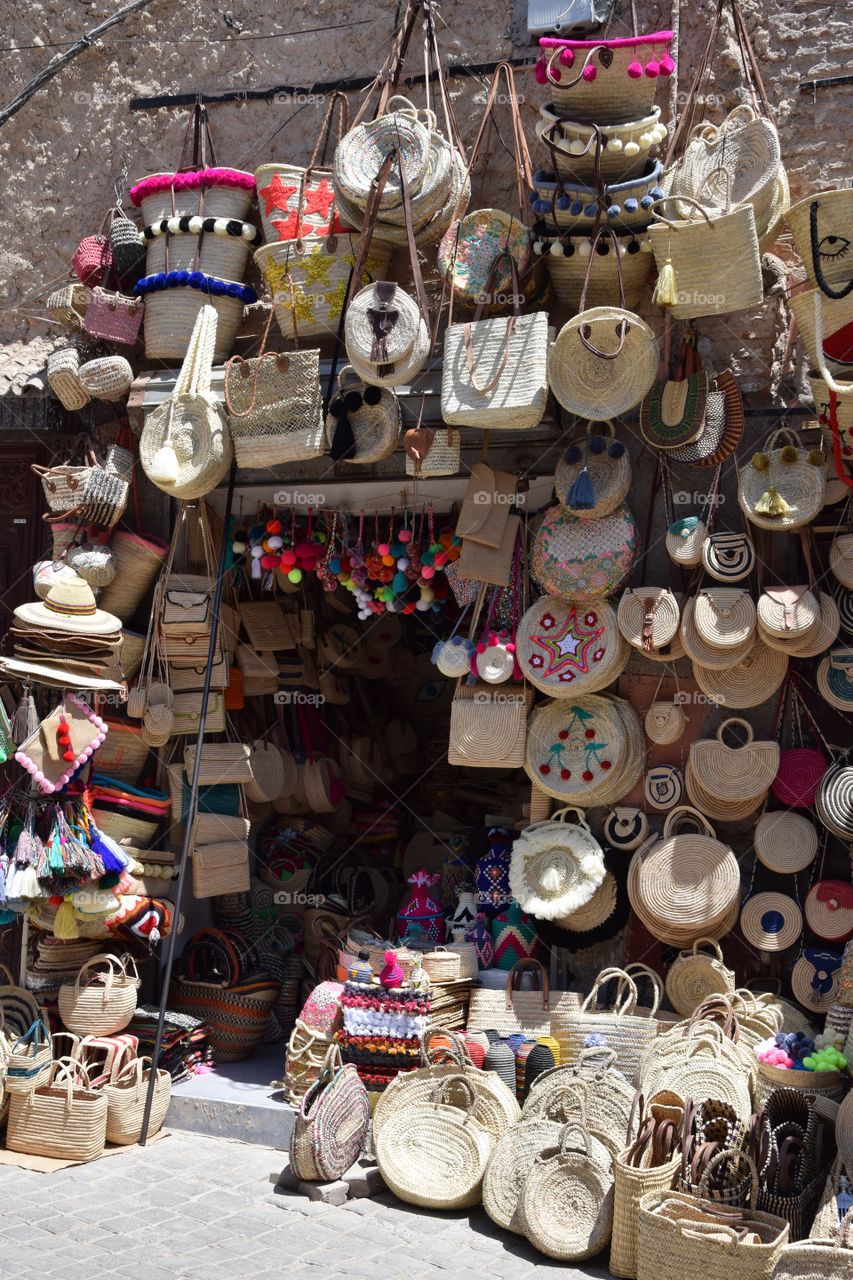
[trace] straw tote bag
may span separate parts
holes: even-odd
[[[58,994],[58,1011],[66,1029],[79,1034],[112,1035],[125,1029],[135,1012],[140,981],[133,958],[128,954],[120,958],[106,954],[93,957],[82,965],[73,984],[62,984]]]
[[[613,1158],[614,1190],[613,1227],[609,1260],[609,1273],[624,1280],[637,1280],[637,1222],[641,1198],[645,1195],[674,1188],[681,1164],[680,1141],[673,1121],[653,1119],[654,1107],[649,1107],[651,1113],[642,1125],[640,1137]],[[642,1095],[638,1095],[638,1100],[642,1107]]]
[[[117,1059],[109,1082],[103,1089],[108,1104],[106,1138],[108,1142],[120,1145],[132,1145],[140,1141],[146,1099],[153,1066],[150,1056],[135,1059],[116,1071]],[[157,1069],[147,1135],[152,1138],[163,1126],[171,1098],[171,1076],[167,1070]]]
[[[102,1156],[106,1135],[108,1101],[104,1092],[91,1090],[85,1068],[69,1057],[53,1062],[46,1081],[30,1091],[11,1095],[5,1146],[10,1150],[27,1154],[77,1162],[87,1162]]]
[[[801,201],[790,209],[786,218],[810,281],[828,298],[837,300],[853,292],[853,278],[848,257],[844,250],[853,213],[853,194],[850,189],[836,189],[817,193]]]
[[[523,1122],[535,1119],[551,1119],[565,1123],[571,1119],[582,1118],[585,1125],[614,1154],[637,1134],[636,1110],[633,1105],[636,1091],[615,1066],[616,1053],[611,1049],[593,1046],[583,1049],[576,1063],[552,1068],[539,1075],[532,1085],[522,1111]],[[561,1011],[553,1021],[553,1037],[561,1044],[562,1033],[560,1028],[562,1015]]]
[[[781,1258],[773,1273],[773,1280],[826,1280],[829,1276],[834,1280],[853,1280],[853,1209],[850,1209],[834,1232],[824,1232],[822,1238],[812,1238],[787,1245],[783,1250]]]
[[[170,398],[147,415],[140,440],[140,461],[147,476],[155,485],[176,498],[191,499],[202,497],[215,488],[227,473],[232,461],[233,447],[224,408],[211,397],[211,377],[217,325],[217,311],[206,303],[200,310],[194,325],[187,352]]]
[[[370,1108],[367,1092],[354,1064],[343,1065],[339,1045],[333,1044],[328,1050],[323,1070],[319,1078],[310,1086],[303,1099],[292,1130],[289,1150],[291,1171],[302,1181],[333,1181],[339,1179],[356,1161],[361,1152],[369,1124]]]
[[[690,951],[682,951],[670,967],[666,975],[666,994],[676,1011],[687,1018],[711,995],[733,993],[736,987],[735,973],[726,967],[720,947],[714,940],[699,938]],[[699,950],[706,947],[712,954]]]
[[[534,1037],[551,1034],[551,1021],[555,1011],[578,1006],[579,998],[575,993],[551,990],[547,970],[537,961],[529,958],[517,962],[508,972],[505,990],[490,990],[483,987],[474,989],[471,994],[467,1025],[469,1031],[495,1030],[503,1037],[519,1033]],[[533,972],[537,985],[536,989],[526,992],[517,988],[523,972]]]
[[[389,1117],[376,1140],[376,1159],[382,1177],[391,1191],[406,1203],[437,1209],[470,1208],[480,1203],[483,1176],[496,1139],[474,1119],[476,1093],[463,1077],[459,1084],[467,1096],[467,1106],[464,1111],[446,1103],[449,1080],[435,1086],[430,1101],[420,1106],[405,1109]]]
[[[738,502],[745,515],[756,526],[773,531],[799,529],[810,523],[824,507],[826,488],[825,458],[821,450],[809,451],[800,448],[796,433],[782,428],[771,433],[762,452],[754,453],[751,464],[738,471]]]
[[[688,766],[694,773],[703,790],[716,800],[739,802],[762,796],[770,787],[777,774],[781,755],[778,743],[771,741],[754,741],[752,725],[747,721],[738,717],[731,717],[722,722],[714,739],[698,739],[691,745],[688,755]],[[740,745],[732,747],[726,744],[725,735],[734,725],[745,729],[745,741]]]
[[[653,300],[679,320],[726,314],[748,308],[760,306],[763,300],[761,261],[754,210],[747,204],[720,212],[684,196],[678,204],[688,205],[687,217],[674,220],[666,217],[658,210],[656,215],[659,220],[647,229],[658,270],[658,280]],[[660,206],[668,201],[654,202]]]
[[[516,260],[508,251],[502,251],[493,260],[485,291],[479,300],[471,322],[453,324],[451,313],[445,335],[442,374],[441,407],[442,417],[449,425],[488,429],[532,429],[540,423],[546,409],[548,392],[547,365],[549,334],[547,311],[538,311],[522,316],[520,311],[521,291]],[[498,269],[505,260],[509,264],[513,304],[510,316],[491,319],[482,319],[487,300],[495,296]]]
[[[591,1035],[600,1035],[606,1045],[616,1053],[615,1066],[632,1085],[638,1084],[640,1057],[647,1045],[658,1036],[656,1016],[659,992],[655,986],[652,1009],[641,1017],[635,1014],[639,994],[633,978],[622,969],[608,968],[600,973],[584,1002],[576,1009],[569,1008],[560,1018],[559,1040],[561,1064],[572,1064],[578,1060]],[[619,983],[615,1004],[611,1011],[601,1011],[596,1007],[600,991],[612,979],[617,979]]]
[[[624,287],[618,241],[612,229],[601,228],[594,237],[577,315],[567,322],[551,347],[548,359],[548,382],[558,401],[568,411],[593,421],[610,420],[637,406],[650,390],[656,377],[658,358],[657,340],[648,325],[635,314],[624,307]],[[599,240],[605,233],[611,236],[616,257],[620,296],[620,307],[596,307],[586,310],[586,294]]]
[[[519,1217],[528,1240],[546,1256],[568,1261],[579,1261],[598,1254],[610,1241],[613,1217],[613,1179],[609,1158],[603,1159],[582,1124],[572,1121],[563,1128],[557,1153],[540,1156],[536,1159],[525,1183],[519,1202]]]
[[[771,1280],[789,1237],[789,1226],[785,1220],[753,1209],[741,1210],[701,1201],[685,1192],[664,1191],[648,1193],[640,1202],[637,1257],[638,1261],[637,1280],[684,1280],[688,1277],[700,1277],[704,1280]]]

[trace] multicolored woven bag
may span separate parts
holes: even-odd
[[[319,1077],[309,1088],[304,1097],[292,1131],[290,1145],[290,1168],[298,1178],[308,1181],[331,1181],[339,1179],[355,1162],[361,1151],[368,1128],[370,1109],[367,1092],[353,1064],[343,1065],[338,1044],[332,1044],[327,1052],[323,1069]]]

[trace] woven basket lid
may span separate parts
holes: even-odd
[[[410,111],[395,111],[355,126],[334,150],[334,185],[348,199],[363,209],[370,195],[371,185],[389,152],[395,150],[401,153],[410,192],[416,194],[420,189],[426,174],[430,149],[430,131]],[[379,202],[379,209],[393,208],[401,202],[401,178],[397,162],[392,165]]]
[[[547,593],[573,599],[596,598],[614,593],[631,572],[637,547],[637,527],[629,508],[623,505],[610,515],[596,520],[577,520],[564,506],[558,505],[547,509],[535,536],[531,559],[531,574]]]
[[[817,668],[817,685],[824,700],[839,711],[846,712],[853,710],[853,645],[836,646],[823,659]]]
[[[619,714],[612,704],[600,696],[591,695],[576,701],[552,701],[534,709],[529,716],[525,770],[538,787],[566,803],[577,803],[584,807],[595,802],[596,792],[612,773],[617,775],[624,766],[628,749],[627,734]]]
[[[767,791],[776,775],[780,758],[780,749],[777,742],[754,740],[752,727],[749,722],[737,717],[731,717],[720,723],[715,739],[698,739],[691,745],[688,759],[703,789],[716,798],[734,801],[745,801]],[[729,746],[724,737],[737,726],[746,733],[742,744]]]
[[[517,659],[524,675],[536,688],[557,698],[566,698],[599,690],[613,681],[624,669],[628,654],[620,639],[614,611],[606,601],[582,603],[553,597],[544,597],[531,605],[519,622],[515,639]]]
[[[568,445],[556,467],[554,486],[559,501],[575,514],[584,519],[596,519],[611,513],[625,500],[630,489],[632,474],[630,456],[622,443],[615,440],[615,430],[611,422],[601,424],[606,431],[597,432],[591,423],[586,435],[575,438]],[[582,485],[579,480],[583,472],[588,484]]]
[[[756,623],[756,608],[748,591],[735,587],[703,587],[694,599],[693,624],[701,640],[713,648],[729,650],[741,648],[754,634]]]
[[[649,326],[635,314],[615,307],[594,307],[580,313],[566,323],[551,347],[548,358],[548,382],[559,403],[570,412],[593,421],[610,420],[635,407],[649,391],[655,379],[658,360],[657,340]],[[581,339],[581,334],[604,355],[592,354]]]
[[[763,892],[749,899],[741,909],[740,926],[745,939],[761,951],[770,953],[783,951],[798,941],[802,932],[803,918],[800,909],[794,900],[777,892]]]
[[[514,842],[509,871],[510,888],[514,898],[525,912],[543,919],[556,919],[579,909],[588,903],[605,878],[602,850],[579,811],[567,808],[558,811],[552,818],[525,829]],[[576,820],[569,822],[566,816],[573,813]]]
[[[694,676],[702,692],[718,701],[728,709],[742,709],[757,706],[771,698],[783,684],[787,672],[788,656],[770,648],[760,640],[755,640],[748,654],[735,665],[723,670],[710,669],[694,661]]]
[[[671,644],[679,631],[680,613],[678,601],[672,591],[662,587],[637,587],[626,589],[619,601],[617,620],[620,632],[626,641],[634,648],[644,652],[650,649],[656,650]]]
[[[828,879],[817,882],[809,891],[805,900],[805,918],[809,927],[818,937],[831,942],[843,942],[853,936],[853,887],[849,882]]]
[[[681,619],[680,636],[683,647],[694,663],[714,669],[728,668],[746,657],[752,649],[753,639],[750,634],[742,641],[735,645],[730,644],[723,646],[708,642],[707,635],[700,634],[695,622],[696,599],[688,599],[685,603]]]
[[[765,788],[754,795],[738,801],[716,795],[714,791],[705,789],[689,758],[685,771],[685,788],[690,803],[712,820],[732,822],[741,821],[757,812],[765,804],[768,792]]]

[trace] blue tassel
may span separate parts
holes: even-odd
[[[595,497],[591,479],[587,465],[583,466],[569,492],[567,504],[570,508],[577,510],[592,510],[595,506]]]
[[[103,865],[105,874],[120,873],[126,867],[126,860],[112,851],[117,847],[108,838],[93,830],[91,835],[90,846],[94,854],[99,857]]]

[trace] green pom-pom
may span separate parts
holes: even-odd
[[[813,449],[808,452],[807,459],[810,464],[817,467],[825,466],[826,461],[826,457],[822,449]]]
[[[799,458],[799,453],[796,447],[792,445],[785,445],[780,452],[780,462],[786,465],[792,465],[797,463]]]
[[[754,454],[752,458],[752,466],[757,470],[762,472],[768,470],[769,466],[769,456],[765,453],[759,453]]]

